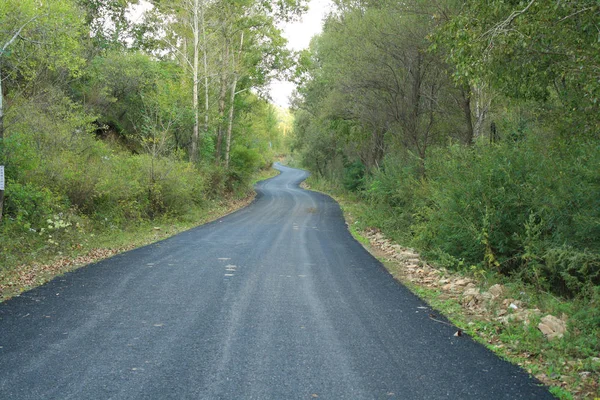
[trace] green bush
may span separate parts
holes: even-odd
[[[158,159],[152,160],[150,156],[140,156],[143,160],[145,170],[149,179],[153,175],[155,180],[148,186],[149,201],[149,214],[151,217],[162,214],[168,214],[172,216],[179,216],[187,214],[194,206],[202,205],[205,185],[204,178],[198,170],[189,163],[175,160],[165,157]]]
[[[32,229],[38,230],[46,225],[46,221],[54,214],[68,208],[68,204],[64,199],[52,192],[47,188],[42,188],[30,183],[23,184],[9,179],[6,183],[4,218],[14,220],[18,226],[25,230]]]
[[[224,167],[218,166],[204,166],[200,171],[206,178],[206,194],[208,198],[213,200],[219,198],[222,194],[226,192],[227,182],[227,172]]]
[[[388,155],[384,161],[382,168],[373,172],[370,177],[365,177],[366,190],[363,195],[370,205],[368,212],[372,221],[395,238],[406,242],[410,241],[413,233],[414,224],[418,217],[416,212],[426,196],[423,192],[426,188],[418,177],[416,166],[398,156]]]
[[[426,161],[426,179],[419,178],[418,163],[407,157],[387,155],[382,168],[366,179],[366,190],[363,195],[371,207],[365,212],[370,223],[383,229],[390,235],[415,246],[437,262],[449,267],[462,268],[478,265],[502,274],[515,275],[543,289],[570,296],[584,290],[588,285],[600,285],[600,146],[592,141],[556,139],[544,141],[525,139],[518,142],[508,141],[495,145],[483,144],[471,147],[456,145],[431,150]]]
[[[504,274],[517,274],[545,288],[564,294],[575,294],[587,284],[600,284],[600,152],[597,144],[574,141],[567,142],[558,140],[546,143],[533,140],[525,140],[518,143],[508,142],[497,145],[469,148],[454,146],[436,152],[427,164],[429,192],[429,205],[423,209],[424,219],[418,223],[416,242],[422,247],[437,255],[444,254],[464,264],[480,264]]]
[[[261,156],[257,150],[248,148],[240,145],[235,145],[231,152],[229,176],[228,184],[230,190],[234,192],[246,187],[252,175],[261,165],[263,161]]]
[[[365,171],[365,167],[363,163],[359,161],[356,161],[344,167],[343,185],[346,190],[353,191],[357,191],[363,188],[364,184]]]

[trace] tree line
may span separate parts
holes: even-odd
[[[295,125],[294,151],[299,153],[305,166],[321,178],[353,192],[370,205],[371,222],[385,228],[403,242],[415,246],[440,263],[453,268],[482,269],[512,275],[559,294],[574,295],[600,285],[600,65],[600,7],[596,1],[548,2],[533,0],[429,0],[390,1],[335,0],[336,7],[325,21],[323,33],[312,41],[310,49],[301,55],[295,75],[300,85],[294,101]]]

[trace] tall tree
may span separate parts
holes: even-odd
[[[289,19],[303,11],[306,1],[284,0],[273,2],[262,0],[217,0],[213,1],[199,0],[181,0],[173,2],[155,1],[158,11],[170,16],[157,19],[165,28],[164,21],[170,21],[162,40],[167,43],[170,51],[175,54],[189,70],[194,89],[192,94],[194,109],[200,109],[198,82],[204,80],[204,133],[208,136],[210,107],[216,103],[216,117],[215,158],[218,163],[224,155],[227,159],[227,142],[231,140],[233,129],[230,129],[235,111],[235,99],[237,94],[250,89],[264,87],[275,71],[284,69],[289,65],[283,39],[275,24],[278,19]],[[199,62],[203,64],[203,80],[199,75]],[[238,45],[242,36],[245,38],[243,47]],[[197,137],[197,125],[192,136]],[[210,96],[214,93],[216,97],[211,101]],[[196,139],[192,140],[192,148]]]
[[[439,140],[444,122],[439,116],[454,106],[443,97],[454,90],[452,83],[445,77],[443,64],[437,56],[428,52],[429,44],[426,37],[432,28],[429,17],[394,6],[383,6],[379,3],[372,7],[348,2],[342,9],[328,19],[323,33],[313,44],[312,50],[317,69],[315,77],[307,82],[300,92],[308,96],[315,117],[336,122],[340,128],[339,133],[352,143],[361,143],[360,147],[354,149],[363,163],[370,167],[378,165],[385,152],[386,144],[402,148],[412,153],[424,163],[429,146]]]
[[[181,62],[183,68],[188,71],[191,78],[192,85],[191,102],[194,115],[194,123],[191,136],[190,159],[194,164],[198,162],[200,134],[200,88],[201,76],[200,71],[201,57],[204,71],[204,130],[206,135],[208,130],[209,112],[208,95],[209,91],[208,72],[208,50],[206,26],[206,16],[207,0],[179,0],[174,2],[154,1],[155,9],[153,10],[154,34],[158,36],[154,39],[164,42],[168,51],[174,53]],[[188,48],[188,41],[191,41],[191,53]]]

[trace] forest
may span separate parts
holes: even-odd
[[[293,59],[275,23],[295,18],[306,8],[301,1],[174,0],[170,1],[106,0],[3,0],[0,4],[0,160],[5,172],[5,187],[0,189],[0,263],[4,272],[14,265],[92,247],[95,235],[111,235],[140,226],[195,220],[198,214],[206,214],[214,205],[249,194],[252,178],[259,169],[269,167],[275,154],[282,152],[284,113],[267,101],[266,88],[271,79],[288,74]]]
[[[400,242],[416,247],[431,260],[452,269],[489,271],[512,277],[567,298],[579,295],[599,296],[600,281],[600,5],[594,0],[559,2],[529,0],[395,1],[337,0],[335,11],[326,19],[323,32],[300,57],[296,76],[300,83],[294,102],[295,124],[294,150],[317,179],[358,196],[369,207],[363,225],[378,226]]]

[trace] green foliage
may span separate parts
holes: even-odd
[[[14,222],[17,226],[25,231],[31,229],[40,229],[52,215],[68,208],[68,203],[53,193],[47,188],[39,187],[32,183],[24,184],[10,180],[5,183],[7,188],[6,195],[5,217]]]
[[[426,189],[419,177],[417,165],[403,157],[388,155],[384,161],[382,168],[373,172],[372,176],[368,180],[367,189],[363,196],[370,206],[368,212],[372,221],[387,232],[392,237],[403,242],[409,242],[412,238],[412,233],[419,218],[418,214],[422,204],[426,202]]]
[[[269,167],[277,150],[282,150],[281,136],[282,130],[278,122],[278,113],[276,109],[273,105],[251,93],[245,95],[240,95],[238,109],[239,116],[237,125],[234,131],[236,137],[235,144],[241,146],[254,150],[260,157],[259,167]],[[232,154],[232,160],[236,157]]]
[[[598,177],[600,154],[597,144],[572,140],[568,145],[558,140],[549,143],[527,140],[518,144],[508,142],[493,146],[483,145],[473,149],[457,145],[436,150],[426,165],[428,178],[425,182],[415,180],[415,173],[406,167],[400,168],[389,162],[371,178],[368,196],[385,216],[385,228],[392,231],[410,230],[413,243],[447,266],[459,268],[465,265],[482,265],[489,270],[506,274],[514,274],[544,290],[552,290],[563,295],[575,295],[589,285],[600,285],[600,246],[599,201],[600,189]]]
[[[33,0],[3,0],[0,4],[0,24],[3,28],[0,32],[0,49],[9,44],[16,34],[16,39],[1,55],[3,73],[7,74],[11,81],[31,81],[48,70],[52,71],[63,70],[76,74],[84,61],[79,52],[81,48],[80,38],[84,31],[80,12],[72,0],[55,0],[43,3]]]
[[[352,191],[356,191],[362,189],[364,182],[363,182],[365,174],[365,167],[360,161],[355,161],[344,168],[343,186],[347,190]]]
[[[488,1],[468,0],[453,17],[443,22],[439,32],[435,35],[434,48],[444,51],[450,64],[455,67],[455,76],[459,81],[473,83],[490,82],[505,96],[549,102],[560,101],[554,105],[564,113],[575,114],[576,118],[570,120],[571,128],[579,130],[578,135],[585,134],[597,135],[599,126],[600,88],[597,71],[600,64],[600,44],[597,27],[600,7],[596,0],[584,0],[571,2],[510,1],[498,0]]]
[[[232,180],[227,179],[227,172],[216,167],[202,166],[200,170],[187,162],[176,152],[149,152],[135,155],[96,139],[91,122],[94,118],[58,90],[48,90],[44,97],[35,99],[20,99],[7,115],[8,135],[4,143],[8,180],[6,196],[7,218],[16,221],[23,227],[38,229],[54,214],[67,211],[83,215],[95,221],[103,221],[108,225],[116,227],[164,216],[181,217],[204,205],[208,198],[220,198],[235,183],[236,190],[245,189],[252,175],[264,161],[257,151],[241,146],[236,147],[232,153]],[[150,129],[157,129],[164,125],[160,123]],[[157,107],[164,113],[169,117],[163,107]]]
[[[256,171],[263,161],[260,155],[256,150],[247,148],[237,144],[231,151],[231,161],[229,173],[229,186],[232,191],[236,191],[240,189],[240,185],[249,180],[254,171]]]

